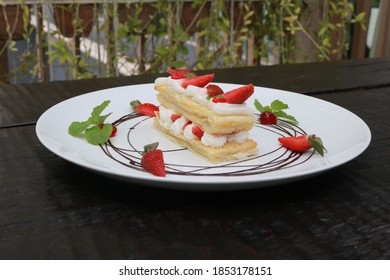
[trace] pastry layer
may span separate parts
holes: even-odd
[[[222,147],[217,148],[203,145],[199,139],[191,140],[187,139],[181,134],[174,135],[167,129],[162,126],[159,121],[159,116],[156,116],[154,120],[154,126],[159,130],[169,139],[177,143],[182,146],[187,148],[193,152],[205,158],[210,162],[215,163],[227,161],[240,160],[245,159],[254,155],[258,153],[257,145],[255,141],[248,139],[244,143],[239,143],[234,141],[228,142]]]
[[[221,115],[216,114],[206,107],[193,100],[193,99],[180,93],[176,93],[172,87],[164,85],[160,85],[155,87],[158,92],[157,97],[160,103],[165,107],[171,109],[200,126],[207,132],[211,134],[227,134],[250,130],[256,122],[256,118],[253,114],[247,115],[243,114]]]

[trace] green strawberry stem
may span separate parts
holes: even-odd
[[[146,153],[153,150],[157,149],[157,148],[159,144],[159,142],[153,142],[155,143],[148,144],[144,146],[144,153]]]
[[[132,107],[133,111],[135,111],[135,108],[140,105],[143,104],[138,100],[134,100],[130,102],[130,106]]]

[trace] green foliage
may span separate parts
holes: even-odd
[[[163,72],[170,68],[186,68],[197,70],[243,66],[255,64],[301,62],[297,58],[297,54],[302,54],[306,51],[297,47],[297,36],[302,35],[309,39],[316,53],[318,61],[326,61],[344,58],[349,47],[350,38],[349,29],[354,24],[358,24],[365,28],[366,14],[354,14],[354,6],[350,0],[321,0],[316,4],[322,12],[317,29],[307,25],[304,20],[304,15],[312,13],[304,0],[271,0],[267,1],[249,0],[194,0],[190,2],[179,0],[174,1],[160,0],[150,2],[130,1],[122,5],[109,3],[96,4],[95,8],[100,7],[100,15],[104,17],[104,21],[94,24],[97,37],[104,33],[105,49],[107,53],[107,61],[89,59],[91,51],[85,51],[82,56],[78,55],[74,47],[75,36],[69,39],[61,36],[56,32],[39,34],[43,39],[44,45],[38,46],[47,50],[48,64],[56,61],[71,68],[71,78],[90,78],[94,76],[91,68],[99,68],[98,76],[115,76],[120,75],[122,65],[129,62],[133,67],[128,74],[156,73]],[[24,63],[16,72],[39,74],[36,52],[29,46],[22,55]],[[25,41],[31,46],[30,40],[33,29],[28,23],[30,8],[22,0],[21,5],[25,20]],[[72,21],[77,33],[81,34],[80,20],[74,12]],[[16,51],[15,42],[9,39],[7,47],[9,51]],[[191,40],[196,42],[195,57],[189,52],[193,46],[188,45]],[[189,16],[182,13],[187,5],[191,6],[192,11]],[[250,44],[253,48],[252,57],[247,56]],[[118,17],[124,10],[132,12],[124,16]],[[56,37],[56,40],[47,40],[48,36]],[[73,4],[67,8],[76,7],[82,4]],[[97,19],[98,12],[95,13],[94,23]],[[185,25],[184,18],[189,20]],[[11,27],[7,26],[10,33]]]
[[[103,122],[112,114],[101,115],[103,111],[108,105],[111,101],[107,100],[94,108],[89,118],[85,121],[76,121],[72,122],[68,128],[68,133],[75,137],[85,137],[89,144],[97,145],[102,144],[107,142],[113,130],[112,124]]]

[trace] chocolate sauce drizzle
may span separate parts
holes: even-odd
[[[280,146],[273,150],[266,153],[260,153],[253,157],[246,159],[218,164],[202,164],[198,165],[184,164],[179,164],[172,162],[165,162],[166,170],[167,174],[198,176],[246,176],[262,174],[293,167],[301,164],[309,160],[315,152],[308,153],[297,153]],[[132,125],[127,133],[127,139],[128,147],[125,148],[114,145],[110,139],[106,144],[100,145],[104,153],[113,160],[127,167],[138,171],[145,172],[141,165],[142,151],[135,148],[132,141],[136,135],[137,127],[144,122],[148,122],[152,121],[152,117],[146,117],[134,112],[120,118],[112,123],[117,127],[126,122],[132,122],[137,121]],[[291,122],[283,120],[278,120],[278,123],[274,125],[261,125],[258,120],[253,129],[258,129],[263,130],[263,133],[271,133],[275,134],[279,137],[290,136],[296,136],[306,134],[304,130],[295,124]],[[186,148],[170,149],[166,149],[159,147],[164,153],[179,153],[187,150]],[[258,114],[256,119],[259,120]]]

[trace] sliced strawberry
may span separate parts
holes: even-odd
[[[147,116],[155,116],[155,112],[158,111],[159,111],[159,109],[156,105],[149,103],[145,103],[136,107],[136,110],[139,114]]]
[[[253,93],[254,92],[254,88],[253,84],[250,84],[246,85],[230,91],[224,94],[223,96],[227,101],[227,103],[234,104],[241,104],[245,102]]]
[[[183,70],[171,69],[167,71],[171,76],[172,79],[181,79],[185,78],[196,77],[196,74],[193,72],[189,70]]]
[[[304,135],[298,136],[284,137],[278,138],[278,141],[285,147],[293,151],[298,152],[304,152],[312,148],[316,151],[322,156],[324,155],[324,150],[326,151],[325,147],[323,146],[322,141],[318,136],[317,138],[314,134],[312,135]]]
[[[214,76],[214,74],[208,74],[206,75],[198,76],[190,78],[185,78],[182,82],[182,86],[183,88],[187,88],[190,84],[191,85],[199,87],[203,87],[205,86],[213,80]]]
[[[171,121],[174,122],[178,119],[181,118],[181,115],[177,114],[172,114],[170,117]]]
[[[212,100],[212,102],[217,103],[225,103],[228,101],[223,97],[214,97]]]
[[[158,142],[150,144],[144,146],[144,151],[141,161],[141,165],[146,171],[151,173],[156,176],[164,177],[166,176],[165,165],[162,151],[158,148],[157,150]]]
[[[188,125],[192,123],[191,121],[187,121],[182,127],[182,130],[184,130]]]
[[[207,94],[210,96],[214,97],[218,95],[222,95],[224,93],[222,89],[217,85],[213,84],[209,84],[206,88],[207,88]]]
[[[204,132],[201,128],[201,127],[196,125],[192,127],[192,133],[197,137],[200,139],[203,137]]]
[[[155,112],[158,111],[159,111],[159,109],[156,105],[149,103],[141,103],[140,101],[136,100],[135,100],[130,103],[130,104],[133,109],[134,110],[140,114],[142,115],[149,116],[155,116]]]

